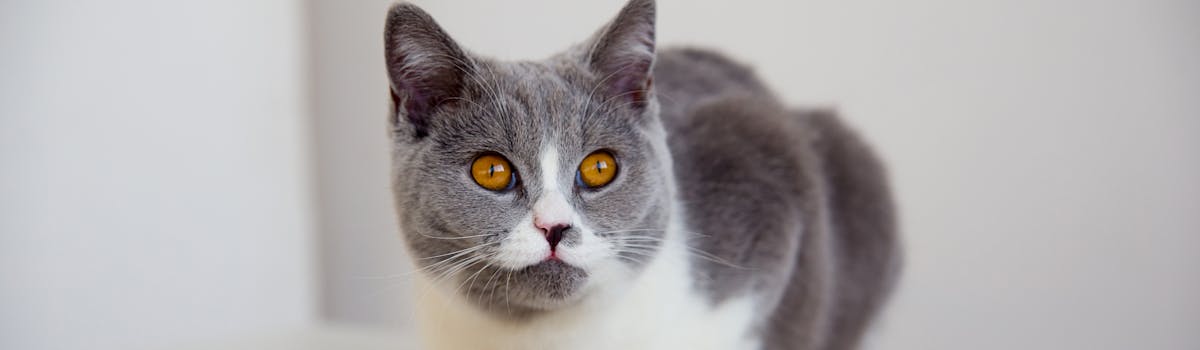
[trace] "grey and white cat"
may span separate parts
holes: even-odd
[[[394,192],[405,242],[419,268],[418,311],[424,340],[434,349],[855,349],[893,284],[899,259],[892,207],[883,169],[868,147],[829,112],[788,109],[745,67],[715,53],[696,49],[655,50],[654,0],[630,0],[616,18],[585,43],[542,61],[504,62],[473,55],[460,48],[425,12],[410,4],[396,4],[388,14],[385,31],[386,59],[395,111],[390,118],[394,148]]]

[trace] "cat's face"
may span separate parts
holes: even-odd
[[[649,76],[653,58],[653,2],[635,0],[588,44],[545,61],[512,63],[493,61],[465,54],[424,12],[408,4],[396,5],[389,15],[385,40],[395,111],[393,119],[395,195],[405,238],[421,272],[442,290],[492,313],[517,317],[568,306],[620,279],[629,279],[657,254],[669,215],[671,168]]]

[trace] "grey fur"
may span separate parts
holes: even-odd
[[[631,235],[661,237],[667,221],[668,180],[661,168],[665,155],[649,152],[653,134],[645,130],[656,126],[655,106],[632,108],[622,98],[628,85],[610,91],[606,85],[614,75],[631,75],[639,72],[614,72],[592,67],[587,61],[600,57],[632,59],[615,40],[638,40],[619,32],[616,37],[603,30],[593,41],[604,45],[585,45],[545,62],[500,62],[464,55],[426,13],[409,4],[399,4],[389,14],[387,37],[389,71],[392,75],[395,114],[392,120],[394,144],[394,184],[401,225],[411,252],[415,252],[419,267],[438,269],[458,262],[439,265],[449,253],[502,239],[541,194],[539,154],[545,145],[553,142],[564,160],[557,174],[573,174],[577,162],[594,150],[609,150],[620,160],[620,175],[610,185],[595,191],[577,188],[569,200],[591,227],[608,232],[636,227],[650,230],[608,234],[609,240]],[[461,290],[482,307],[509,317],[525,317],[572,301],[587,272],[564,264],[539,265],[520,271],[500,271],[480,261],[449,277],[463,282],[476,277]],[[496,193],[475,185],[466,170],[472,160],[485,151],[505,156],[518,172],[519,184],[512,192]],[[575,245],[579,234],[568,231],[560,244]],[[439,91],[458,89],[452,97],[423,93],[420,89]],[[478,281],[478,276],[492,277],[504,273],[505,280]],[[486,249],[457,259],[461,261],[491,252]],[[436,107],[419,109],[422,115],[413,116],[412,105]],[[558,182],[572,185],[574,178],[563,177]],[[412,102],[423,97],[441,100]],[[647,70],[652,56],[645,56]]]
[[[654,55],[654,1],[631,0],[616,19],[586,43],[541,62],[502,62],[471,55],[459,48],[421,9],[401,3],[390,10],[385,37],[395,112],[390,119],[394,144],[394,189],[402,230],[419,266],[433,269],[434,277],[442,266],[464,267],[445,276],[464,285],[461,292],[485,311],[520,321],[574,302],[588,272],[562,263],[544,263],[514,272],[467,259],[488,254],[487,248],[458,257],[454,252],[498,241],[530,210],[541,189],[539,153],[552,142],[564,160],[557,174],[573,174],[578,160],[595,150],[609,150],[617,157],[621,172],[612,184],[595,191],[577,187],[568,201],[590,226],[602,231],[639,230],[608,233],[603,238],[621,242],[624,237],[660,238],[668,222],[673,182],[683,205],[691,245],[711,256],[696,255],[692,262],[696,287],[706,293],[713,304],[750,292],[757,293],[763,316],[756,325],[767,349],[852,349],[883,302],[895,279],[899,258],[891,201],[883,167],[866,146],[830,112],[794,110],[783,107],[749,69],[710,51],[691,49],[667,50]],[[518,172],[519,185],[511,191],[495,193],[475,185],[466,170],[474,158],[489,151],[505,156]],[[650,246],[625,261],[636,268],[654,256],[656,249]],[[658,154],[652,145],[666,136],[670,154]],[[578,232],[566,232],[562,244],[578,244]],[[663,165],[673,158],[674,180]],[[564,175],[559,183],[575,183]]]
[[[900,261],[891,198],[886,182],[886,172],[867,146],[830,111],[790,110],[781,106],[749,69],[707,50],[684,49],[660,52],[655,76],[663,106],[661,117],[668,131],[681,195],[687,207],[689,226],[700,233],[692,240],[697,247],[737,266],[695,258],[697,281],[705,286],[716,303],[750,288],[767,292],[761,306],[771,314],[762,325],[768,349],[856,349],[859,339],[892,287]]]

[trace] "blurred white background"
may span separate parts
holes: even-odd
[[[382,23],[389,1],[264,1],[166,2],[143,0],[106,2],[6,1],[0,15],[0,349],[122,349],[269,337],[278,348],[385,348],[408,340],[407,271],[390,204],[385,124],[388,102],[382,55]],[[946,0],[879,3],[776,1],[661,0],[658,42],[716,47],[754,65],[790,104],[835,106],[875,144],[891,166],[907,247],[907,263],[900,288],[871,342],[876,349],[1200,349],[1200,127],[1200,2],[1186,0],[1020,1],[961,2]],[[478,53],[512,59],[539,59],[591,35],[624,1],[418,1],[464,46]],[[337,336],[312,337],[329,324],[339,325]]]
[[[313,230],[312,157],[309,126],[306,22],[302,5],[289,2],[5,1],[0,12],[0,238],[0,349],[127,349],[142,346],[163,346],[282,327],[302,327],[316,317]]]

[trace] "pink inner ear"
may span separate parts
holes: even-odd
[[[429,94],[423,92],[421,88],[415,86],[407,80],[401,80],[394,83],[396,85],[391,92],[393,105],[397,113],[403,112],[409,122],[414,125],[418,137],[425,137],[428,124],[429,114],[431,113],[436,101],[431,101]],[[399,120],[395,120],[392,122],[399,122]]]
[[[655,44],[654,21],[654,8],[653,1],[630,1],[597,39],[590,55],[591,63],[601,77],[611,77],[608,86],[610,97],[628,102],[632,107],[640,109],[646,106],[650,95],[651,81],[651,68],[654,58]]]
[[[462,92],[462,79],[464,66],[469,66],[469,58],[433,20],[428,14],[411,4],[401,3],[394,6],[388,16],[385,34],[385,54],[392,86],[392,99],[397,114],[403,113],[419,136],[427,135],[432,115]],[[402,119],[394,121],[402,124]]]
[[[449,101],[462,92],[462,84],[461,77],[463,73],[458,66],[437,61],[427,61],[421,66],[397,65],[394,76],[392,94],[393,104],[398,112],[403,111],[409,121],[414,125],[418,138],[427,135],[430,116],[440,108],[447,106]],[[403,55],[397,55],[401,62],[405,62]]]
[[[649,63],[635,62],[616,69],[622,70],[614,76],[609,84],[610,88],[610,96],[624,101],[628,101],[633,108],[640,109],[645,107],[648,101],[649,91],[652,86],[652,78],[649,74]]]

